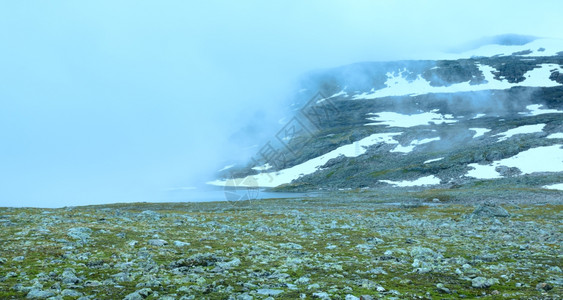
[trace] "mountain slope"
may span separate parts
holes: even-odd
[[[491,180],[504,184],[512,184],[518,179],[524,186],[543,187],[554,187],[563,182],[563,52],[557,52],[553,41],[545,42],[552,47],[544,48],[536,41],[525,45],[499,46],[496,51],[505,51],[492,57],[476,56],[452,60],[361,63],[309,74],[303,81],[302,91],[295,99],[296,114],[265,147],[260,150],[250,165],[220,174],[224,179],[211,182],[217,185],[240,185],[266,187],[275,187],[279,190],[300,190],[399,187],[430,187],[451,188],[478,183],[482,180]],[[485,53],[495,53],[490,46],[483,46]],[[514,51],[504,54],[511,46]],[[544,53],[556,55],[540,56]]]

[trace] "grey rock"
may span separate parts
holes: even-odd
[[[329,293],[323,292],[316,292],[312,294],[313,298],[326,299],[330,299],[329,295],[327,294]]]
[[[442,293],[450,294],[451,293],[450,289],[446,288],[443,283],[438,283],[436,286],[438,291]]]
[[[87,280],[84,284],[85,287],[96,287],[102,285],[102,283],[96,280]]]
[[[259,289],[255,291],[257,292],[256,293],[261,295],[270,296],[276,296],[284,292],[283,290],[273,289]]]
[[[62,274],[62,280],[63,284],[75,284],[81,282],[81,280],[75,275],[73,270],[69,269],[66,269]]]
[[[80,292],[72,289],[65,289],[61,291],[61,296],[66,297],[79,297],[83,295],[84,294]]]
[[[368,295],[361,295],[360,298],[360,300],[374,300],[374,298],[372,296]]]
[[[348,294],[345,296],[345,300],[360,300],[360,298],[350,294]]]
[[[280,247],[286,249],[300,250],[304,248],[300,245],[295,243],[288,242],[290,243],[283,243],[279,244]]]
[[[310,278],[303,276],[299,278],[295,281],[295,284],[306,284],[310,282]]]
[[[161,287],[162,285],[162,283],[160,281],[156,280],[151,280],[147,282],[141,282],[136,285],[136,288],[151,287]]]
[[[88,242],[89,239],[92,232],[93,231],[89,228],[85,227],[73,227],[75,228],[70,228],[67,232],[68,236],[74,239],[79,240],[84,243]]]
[[[242,293],[244,294],[237,295],[236,300],[252,300],[253,298],[252,296],[246,293]]]
[[[536,286],[536,290],[543,291],[548,291],[552,289],[553,289],[553,285],[552,287],[549,283],[541,282],[543,283],[538,283]]]
[[[512,177],[517,176],[522,174],[521,170],[516,167],[497,166],[495,169],[501,176],[508,177]]]
[[[162,239],[152,239],[148,241],[148,244],[154,246],[160,247],[163,246],[168,245],[168,242]]]
[[[217,264],[220,268],[227,269],[239,266],[241,263],[240,259],[236,258],[234,258],[234,259],[228,262],[220,262]]]
[[[45,299],[50,297],[55,296],[55,293],[51,291],[46,291],[38,289],[31,289],[26,296],[27,299]]]
[[[139,290],[127,295],[123,300],[141,300],[147,298],[152,292],[153,291],[149,288],[144,288],[140,290]]]
[[[438,259],[442,257],[442,255],[437,253],[431,249],[423,247],[416,246],[411,249],[410,254],[413,258],[421,260]]]
[[[495,284],[499,282],[498,279],[489,279],[482,277],[477,277],[473,279],[472,280],[472,287],[477,288],[488,288]]]
[[[476,218],[483,217],[507,217],[510,215],[509,214],[505,209],[498,205],[492,202],[486,202],[482,204],[481,204],[471,213],[471,217],[473,218],[478,217]]]
[[[175,241],[173,242],[176,247],[183,247],[191,245],[190,243],[186,242],[179,241]]]
[[[158,213],[150,210],[146,210],[142,212],[139,215],[140,218],[144,219],[159,220],[161,217],[162,216]]]

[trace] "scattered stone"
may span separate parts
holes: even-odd
[[[158,220],[162,217],[161,216],[159,213],[149,210],[145,210],[139,214],[139,217],[144,218],[156,220]]]
[[[289,242],[291,243],[283,243],[279,244],[280,247],[286,249],[300,250],[304,248],[301,245],[294,243]]]
[[[374,300],[374,298],[372,296],[368,295],[361,295],[360,298],[360,300]]]
[[[56,295],[55,294],[53,291],[48,291],[37,289],[31,289],[26,296],[27,299],[45,299]]]
[[[451,293],[450,289],[446,288],[443,283],[438,283],[436,286],[438,291],[442,293],[450,294]]]
[[[473,279],[472,280],[472,287],[477,288],[488,288],[495,284],[499,282],[498,279],[489,279],[482,277],[477,277]]]
[[[61,296],[66,297],[79,297],[83,296],[83,293],[80,292],[72,289],[65,289],[61,291]]]
[[[543,282],[536,285],[536,290],[543,291],[548,291],[554,288],[553,287],[553,286],[548,283]]]
[[[150,239],[149,241],[148,239],[148,244],[154,246],[160,247],[163,246],[168,245],[168,242],[164,240],[160,239]]]
[[[84,243],[87,243],[89,239],[92,232],[92,229],[85,227],[74,227],[76,228],[71,228],[67,231],[67,235],[72,238],[78,240],[79,240]]]
[[[562,273],[562,269],[560,267],[556,266],[550,266],[552,267],[548,268],[548,271],[552,272],[561,273]]]
[[[345,296],[345,300],[360,300],[360,298],[350,294],[348,294]]]
[[[217,265],[222,268],[225,269],[227,269],[239,266],[241,263],[240,259],[236,258],[228,262],[219,262]]]
[[[299,278],[295,281],[295,284],[308,284],[310,282],[310,278],[303,276]]]
[[[330,299],[329,295],[327,294],[329,293],[323,292],[316,292],[312,294],[313,298],[326,299]]]
[[[507,177],[514,177],[522,174],[521,170],[520,169],[516,167],[498,166],[494,169],[502,176]]]
[[[123,300],[141,300],[147,298],[152,292],[153,291],[149,288],[144,288],[140,290],[139,290],[127,295]]]
[[[191,244],[189,242],[175,241],[173,242],[176,247],[181,247],[190,246]]]
[[[99,281],[95,280],[87,280],[84,284],[85,287],[96,287],[101,285],[103,284]]]
[[[257,292],[256,293],[261,295],[270,296],[276,296],[284,292],[283,290],[273,289],[259,289],[255,291]]]
[[[81,282],[81,280],[74,274],[74,270],[70,269],[66,269],[62,274],[62,280],[63,284],[75,284]]]
[[[481,204],[471,213],[471,217],[473,218],[486,217],[508,217],[509,213],[502,207],[492,202],[486,202],[482,204]]]

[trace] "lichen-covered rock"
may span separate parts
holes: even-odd
[[[472,278],[471,284],[472,282],[472,287],[477,288],[488,288],[495,284],[499,282],[498,279],[491,278],[477,277],[473,279]]]
[[[492,202],[487,202],[480,204],[471,214],[472,219],[473,218],[486,217],[508,217],[509,215],[508,211],[499,205]]]

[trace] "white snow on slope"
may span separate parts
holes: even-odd
[[[546,124],[536,124],[532,125],[526,125],[517,127],[504,132],[499,133],[493,136],[500,136],[498,142],[504,141],[515,135],[522,134],[528,134],[532,133],[543,132],[542,131]]]
[[[522,82],[517,85],[536,87],[553,87],[562,85],[550,79],[549,78],[552,71],[563,72],[563,68],[556,64],[540,64],[540,68],[535,68],[525,73],[524,76],[526,79]]]
[[[562,190],[563,192],[563,183],[558,183],[560,184],[555,184],[543,186],[543,188],[550,189],[558,190]]]
[[[427,164],[433,162],[439,161],[443,159],[443,157],[439,157],[441,158],[432,159],[425,161],[422,163]]]
[[[563,139],[563,133],[553,133],[555,134],[551,134],[546,137],[546,138],[551,139]]]
[[[368,113],[368,115],[374,115],[374,117],[368,117],[367,120],[374,121],[374,123],[369,123],[365,125],[385,125],[393,127],[400,127],[404,128],[417,126],[424,125],[428,125],[431,123],[439,124],[448,123],[453,123],[457,122],[452,115],[448,114],[444,115],[437,113],[438,110],[433,110],[430,112],[426,112],[418,114],[407,115],[391,112]]]
[[[330,96],[316,101],[316,105],[317,104],[321,103],[329,99],[334,98],[339,96],[348,97],[348,93],[343,90]]]
[[[440,183],[440,179],[434,176],[435,175],[429,175],[431,176],[422,177],[416,180],[412,181],[398,181],[384,180],[380,180],[378,181],[382,182],[400,187],[409,187],[416,186],[431,185],[435,185]]]
[[[217,172],[221,172],[229,169],[235,166],[235,164],[230,164],[232,165],[228,165],[217,171]]]
[[[260,171],[265,171],[272,168],[273,167],[269,164],[267,163],[261,166],[257,166],[252,168],[253,170]]]
[[[529,116],[535,116],[543,114],[558,113],[563,113],[563,111],[561,111],[554,109],[547,109],[541,108],[544,106],[540,104],[533,104],[535,105],[530,105],[526,106],[526,109],[530,111],[528,112],[522,112],[518,114]]]
[[[312,159],[300,164],[287,169],[260,174],[232,180],[216,180],[207,183],[218,186],[230,186],[239,182],[244,182],[246,187],[274,187],[288,183],[304,175],[311,174],[315,172],[328,161],[341,155],[348,157],[356,157],[365,153],[369,146],[381,143],[394,144],[399,144],[393,137],[402,133],[379,133],[371,135],[354,143],[345,145],[340,147],[321,156]]]
[[[474,131],[476,132],[473,137],[474,138],[476,138],[482,136],[486,133],[491,131],[491,129],[483,128],[469,128],[469,130]]]
[[[467,173],[467,177],[472,177],[480,179],[488,179],[501,178],[501,175],[494,169],[499,166],[516,167],[524,174],[530,174],[536,172],[563,172],[563,145],[553,145],[534,148],[521,152],[514,156],[494,162],[488,165],[470,164],[467,166],[474,168]]]
[[[414,140],[407,146],[398,145],[393,149],[389,151],[391,152],[395,152],[408,153],[413,151],[416,146],[440,140],[439,136],[434,138],[429,138],[421,140]]]
[[[485,83],[473,85],[470,84],[470,81],[452,84],[448,86],[431,86],[429,81],[426,80],[419,75],[415,80],[409,82],[403,75],[406,70],[404,69],[398,72],[387,72],[386,87],[378,90],[373,89],[369,92],[365,92],[352,97],[353,100],[362,99],[372,99],[393,96],[414,96],[432,93],[451,93],[475,91],[508,89],[515,86],[538,87],[547,87],[560,86],[561,84],[549,79],[552,70],[558,70],[563,73],[563,68],[555,64],[542,64],[524,74],[525,80],[519,83],[509,83],[506,79],[496,80],[493,73],[498,70],[488,65],[475,64],[482,72],[485,79]]]

